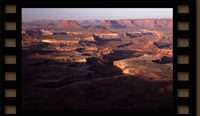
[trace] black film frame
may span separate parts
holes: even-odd
[[[149,1],[148,0],[142,1],[83,1],[63,1],[59,0],[55,1],[46,1],[36,0],[32,1],[22,0],[5,0],[1,2],[1,34],[1,73],[1,112],[0,110],[2,116],[13,115],[22,115],[20,116],[29,115],[49,115],[47,114],[59,115],[72,113],[75,114],[77,113],[94,114],[89,111],[91,110],[79,110],[76,112],[75,110],[59,109],[50,110],[46,109],[35,109],[26,110],[21,108],[21,102],[22,98],[21,89],[21,71],[22,73],[21,66],[21,12],[22,8],[173,8],[173,64],[173,110],[145,110],[141,109],[119,110],[104,110],[102,111],[96,110],[97,114],[106,115],[105,112],[109,111],[111,113],[121,114],[152,115],[164,116],[173,115],[182,115],[177,113],[177,106],[189,106],[189,114],[183,114],[189,116],[196,116],[196,0],[177,0],[159,1],[155,0]],[[177,47],[177,38],[189,38],[189,47],[183,48]],[[16,44],[17,44],[15,48],[9,48],[5,47],[5,38],[16,38]],[[189,64],[177,64],[177,55],[189,55]],[[177,72],[189,72],[189,81],[177,81]],[[189,98],[177,98],[177,89],[183,89],[189,89]],[[189,31],[178,31],[177,26],[178,22],[189,22]],[[17,89],[16,98],[5,98],[5,89]],[[16,31],[5,31],[5,22],[16,22]],[[5,64],[5,55],[16,55],[16,64]],[[16,81],[5,81],[5,72],[16,72]],[[5,14],[5,5],[16,5],[16,13],[12,14]],[[185,13],[179,14],[177,8],[178,10],[178,5],[189,5],[189,13]],[[16,106],[16,114],[5,114],[5,106]]]

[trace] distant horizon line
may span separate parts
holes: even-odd
[[[135,20],[148,19],[174,19],[172,18],[139,18],[135,19],[76,19],[78,20],[73,19],[73,21],[86,20]],[[33,22],[35,20],[71,20],[69,19],[34,19],[31,21],[21,21],[24,22]]]

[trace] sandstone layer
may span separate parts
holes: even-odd
[[[147,55],[147,54],[145,55],[137,58],[125,59],[117,61],[114,61],[114,65],[118,67],[122,70],[124,74],[137,75],[141,75],[146,77],[159,79],[162,78],[170,78],[172,76],[172,72],[173,70],[172,65],[164,65],[157,63],[155,63],[152,61],[158,59],[154,57],[151,55]],[[162,61],[164,62],[164,58]]]
[[[31,22],[23,22],[22,25],[22,94],[22,107],[25,109],[83,109],[172,109],[173,105],[173,30],[173,19],[132,19],[110,20],[100,20],[94,19],[92,20],[35,20]]]

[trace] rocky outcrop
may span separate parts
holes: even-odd
[[[42,35],[46,36],[59,35],[67,35],[67,32],[59,31],[53,31],[45,30],[41,30],[42,34]]]
[[[97,26],[108,29],[115,28],[121,28],[125,27],[121,25],[115,20],[105,20],[100,24]]]
[[[133,75],[139,75],[151,78],[155,78],[158,79],[165,77],[171,77],[172,75],[172,65],[165,65],[157,63],[151,62],[157,59],[151,55],[144,54],[146,55],[137,58],[123,59],[124,60],[115,61],[113,62],[114,66],[115,66],[121,69],[124,74]],[[161,61],[164,62],[171,63],[171,58],[165,57],[163,57]]]
[[[157,63],[164,64],[169,63],[173,63],[173,56],[169,57],[168,56],[164,56],[161,58],[156,60],[152,60],[152,62]]]
[[[136,24],[135,26],[132,20],[115,20],[117,21],[120,26],[121,24],[121,27],[136,27]]]
[[[97,27],[91,27],[87,28],[87,31],[90,33],[111,33],[111,31],[109,30]]]
[[[132,38],[141,37],[143,35],[139,33],[125,33],[122,35],[126,38]]]
[[[51,35],[49,36],[53,35],[53,33],[49,31],[43,31],[42,35],[46,35],[44,36],[49,35]]]
[[[44,20],[34,20],[31,22],[43,23],[46,21]]]
[[[86,59],[87,58],[66,58],[59,57],[55,58],[56,61],[61,62],[87,62]]]
[[[61,47],[57,46],[56,49],[56,50],[61,51],[75,51],[76,49],[76,47]]]
[[[46,20],[45,23],[46,24],[50,26],[53,25],[54,26],[60,23],[58,20]]]
[[[79,24],[78,25],[77,21],[73,20],[64,20],[62,23],[56,26],[49,26],[50,29],[55,29],[64,30],[68,30],[72,31],[77,30],[81,30],[85,28],[83,27]]]
[[[115,66],[119,68],[123,71],[124,74],[131,74],[136,75],[134,74],[138,73],[138,69],[135,67],[138,67],[134,64],[138,62],[139,63],[138,61],[144,61],[144,63],[150,63],[151,61],[157,59],[151,55],[145,54],[145,55],[135,58],[125,59],[117,61],[115,61],[113,62],[114,66]],[[138,63],[137,65],[139,66]]]
[[[159,48],[155,45],[154,44],[153,42],[149,41],[148,44],[145,45],[144,48],[147,48],[152,50],[157,49]]]
[[[115,61],[114,60],[113,65],[121,69],[121,70],[125,70],[124,69],[126,65],[124,62]],[[122,72],[127,73],[125,71]]]
[[[135,20],[133,21],[134,23],[137,27],[148,28],[153,28],[154,26],[154,20]]]
[[[114,25],[119,23],[115,20],[105,20],[100,24],[105,25],[109,26],[107,25]]]
[[[161,60],[162,57],[173,57],[173,50],[171,49],[159,49],[154,56],[159,59]]]
[[[67,26],[78,27],[82,28],[81,27],[77,22],[78,21],[72,20],[67,20],[63,21],[60,25],[57,26]]]
[[[86,47],[85,48],[86,52],[89,51],[95,51],[99,49],[96,47],[88,46]]]
[[[94,36],[90,36],[88,37],[84,37],[83,40],[90,41],[95,41]]]
[[[112,53],[113,55],[114,51],[110,48],[106,47],[107,48],[103,48],[99,50],[98,49],[98,53],[102,53],[100,54],[105,55]]]
[[[173,54],[173,50],[171,49],[159,49],[157,53],[162,54]]]
[[[162,49],[163,48],[172,48],[169,46],[173,45],[173,37],[165,36],[167,37],[163,37],[159,39],[159,40],[154,42],[154,44],[158,47]]]
[[[155,26],[155,20],[151,19],[149,20],[144,20],[144,27],[147,28],[154,28]]]
[[[21,31],[21,34],[26,34],[26,31]]]
[[[100,38],[106,38],[104,39],[109,38],[107,39],[112,38],[122,38],[124,36],[117,33],[95,33],[94,35],[99,37]]]
[[[168,28],[172,28],[173,26],[173,20],[156,20],[155,23],[157,25],[154,25],[158,28],[163,27]]]
[[[161,59],[161,63],[164,63],[162,64],[167,63],[173,63],[173,57],[171,57],[163,56]]]
[[[80,42],[78,41],[80,40],[62,40],[48,39],[44,39],[40,41],[42,42],[54,44],[61,44],[72,45]]]
[[[26,44],[38,42],[41,42],[41,40],[37,39],[24,39],[20,42],[22,42],[22,44]]]
[[[95,26],[101,23],[103,21],[95,19],[91,19],[89,20],[77,20],[78,23],[83,26]]]
[[[100,26],[100,27],[109,29],[114,28],[172,28],[173,26],[173,20],[171,19],[138,19],[134,20],[104,20],[101,24],[97,25]]]
[[[51,24],[55,23],[51,20],[46,20],[45,24],[46,23]]]
[[[76,47],[76,51],[80,52],[81,53],[86,52],[97,51],[99,49],[97,47],[91,46],[83,46],[85,47],[82,46],[80,47]]]

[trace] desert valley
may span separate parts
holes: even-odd
[[[173,102],[173,19],[132,19],[110,20],[101,20],[94,19],[90,20],[34,20],[30,22],[22,22],[22,107],[30,109],[34,108],[53,109],[63,108],[70,109],[171,109],[173,105],[172,100]]]

